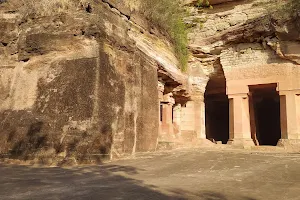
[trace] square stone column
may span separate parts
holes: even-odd
[[[184,105],[181,109],[181,128],[182,136],[186,136],[186,134],[194,131],[195,123],[194,106],[194,102],[192,101],[188,101],[185,106]]]
[[[206,139],[205,119],[205,104],[203,100],[204,99],[198,99],[200,100],[196,100],[194,104],[195,118],[195,130],[197,135],[197,139]]]
[[[252,139],[255,145],[259,146],[259,142],[257,138],[256,120],[256,115],[255,117],[256,113],[255,112],[254,103],[255,103],[251,92],[250,91],[248,96],[249,100],[249,108],[250,120],[251,136]]]
[[[204,121],[205,115],[204,104],[203,100],[202,102],[197,99],[193,99],[192,101],[187,102],[187,106],[182,108],[181,116],[182,124],[181,128],[183,139],[187,141],[195,141],[206,140],[205,127],[205,119]]]
[[[169,133],[172,130],[170,130],[173,123],[172,116],[172,104],[168,103],[167,104],[163,104],[163,111],[162,122],[165,132]]]
[[[204,96],[201,92],[200,94],[194,94],[191,102],[193,106],[192,112],[194,124],[193,128],[195,135],[192,140],[194,143],[194,144],[202,146],[211,146],[215,144],[210,141],[211,140],[206,139],[206,134],[205,115],[205,109]]]
[[[174,138],[174,134],[173,119],[173,106],[175,103],[173,96],[172,98],[172,93],[171,93],[164,95],[164,99],[162,103],[163,108],[162,109],[162,134],[163,134],[165,139],[170,139]]]
[[[181,135],[181,112],[182,108],[181,104],[178,104],[174,106],[173,111],[173,118],[174,132],[176,136],[180,137]]]
[[[229,134],[230,132],[228,144],[232,144],[232,145],[245,147],[248,146],[254,146],[254,142],[251,138],[250,117],[249,112],[249,102],[248,95],[246,94],[237,94],[233,95],[229,95],[229,116],[230,120],[229,128],[230,126]]]
[[[290,91],[280,91],[280,102],[281,134],[281,138],[278,143],[278,146],[292,146],[296,145],[300,147],[300,96],[300,90],[294,90]]]
[[[164,94],[164,89],[165,85],[163,81],[158,81],[158,88],[157,86],[158,91],[159,103],[158,101],[159,113],[158,117],[159,123],[159,134],[160,136],[163,132],[162,127],[162,117],[163,105],[162,103],[164,99],[163,96],[164,96],[163,92]]]

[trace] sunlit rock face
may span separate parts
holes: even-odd
[[[1,142],[0,153],[23,159],[34,159],[38,162],[50,163],[76,163],[100,161],[104,158],[110,158],[141,151],[154,151],[157,147],[159,106],[157,87],[158,77],[157,73],[159,69],[172,81],[179,84],[186,82],[187,78],[180,71],[177,67],[177,60],[170,45],[165,39],[149,34],[148,30],[131,20],[131,4],[119,10],[119,4],[100,2],[85,4],[75,10],[69,10],[42,16],[31,16],[23,12],[23,8],[17,1],[13,4],[1,3],[0,8],[0,106],[0,124]]]
[[[296,64],[299,62],[298,57],[299,52],[296,50],[299,45],[299,29],[295,28],[299,26],[298,17],[286,19],[269,18],[270,10],[274,4],[270,1],[240,1],[224,2],[216,5],[211,9],[207,9],[191,7],[191,16],[184,19],[194,27],[189,31],[190,48],[193,53],[193,58],[191,66],[200,66],[206,76],[214,75],[219,69],[218,59],[226,60],[225,56],[227,51],[231,48],[236,54],[242,53],[244,57],[249,57],[249,59],[239,59],[238,56],[233,59],[241,65],[251,65],[252,61],[261,62],[258,60],[272,60],[276,63],[288,62]],[[208,1],[212,4],[218,2],[212,1]]]
[[[299,78],[299,27],[299,13],[287,17],[280,9],[284,6],[274,6],[274,1],[228,1],[224,2],[210,1],[214,8],[195,7],[195,1],[189,3],[191,15],[184,20],[192,27],[189,32],[190,50],[194,53],[190,63],[191,76],[196,76],[195,80],[201,80],[202,90],[207,99],[211,99],[216,96],[220,99],[225,97],[229,99],[229,122],[229,130],[226,134],[230,144],[252,145],[258,143],[259,137],[263,138],[262,134],[263,130],[261,127],[265,128],[255,115],[260,112],[251,106],[255,107],[257,102],[266,97],[260,96],[260,100],[255,99],[260,91],[268,92],[273,91],[280,96],[271,98],[278,103],[280,98],[280,114],[274,126],[279,127],[278,145],[289,146],[299,146],[299,125],[298,120],[300,115],[298,98],[300,86]],[[246,99],[246,111],[236,112],[238,107],[244,105],[241,99]],[[205,126],[216,126],[215,122],[207,122]],[[286,101],[292,101],[289,105],[285,104]],[[207,121],[214,119],[208,116]],[[239,115],[248,117],[233,117]],[[215,100],[206,100],[210,103]]]
[[[299,44],[299,30],[296,28],[299,24],[297,20],[298,16],[286,19],[280,19],[269,16],[270,10],[274,5],[272,1],[227,1],[221,2],[213,1],[209,1],[212,5],[215,4],[212,8],[198,8],[194,4],[190,4],[190,16],[184,19],[192,27],[189,32],[190,48],[193,53],[190,63],[191,76],[198,74],[198,80],[202,79],[202,91],[205,91],[206,82],[212,77],[217,81],[223,76],[228,80],[235,76],[230,71],[234,66],[238,69],[248,66],[253,68],[257,65],[262,64],[269,64],[273,63],[277,64],[288,63],[297,65],[299,62],[299,54],[298,50]],[[261,73],[258,71],[253,74]],[[194,3],[197,1],[192,1],[190,3]]]

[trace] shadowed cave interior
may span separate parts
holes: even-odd
[[[228,98],[226,94],[226,83],[225,76],[214,77],[210,78],[206,87],[205,98],[205,113],[206,135],[207,139],[218,142],[222,142],[222,144],[226,144],[229,138],[229,102]]]
[[[281,137],[280,116],[280,98],[276,88],[278,84],[264,84],[262,85],[257,85],[249,86],[251,97],[249,97],[249,106],[253,108],[252,114],[253,120],[251,120],[251,129],[252,139],[257,140],[256,145],[267,145],[276,146]],[[222,142],[222,144],[227,144],[229,137],[229,102],[228,97],[226,94],[226,82],[225,77],[219,77],[212,77],[208,82],[205,94],[205,113],[206,135],[207,139],[216,142]]]
[[[248,86],[251,94],[252,94],[252,98],[249,103],[253,103],[254,113],[254,117],[255,129],[251,132],[256,131],[256,137],[258,141],[259,145],[269,145],[276,146],[278,141],[281,137],[280,116],[280,98],[278,93],[276,90],[277,84],[265,84],[263,85]]]

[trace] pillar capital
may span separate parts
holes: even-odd
[[[174,105],[175,103],[175,99],[173,98],[173,94],[171,93],[167,93],[169,94],[165,94],[163,97],[163,101],[168,104]]]
[[[208,80],[208,78],[206,77],[200,77],[194,76],[190,76],[189,78],[189,82],[190,92],[194,94],[195,92],[195,94],[200,93],[204,94],[204,93],[206,89],[205,90]]]
[[[182,105],[180,104],[175,104],[173,109],[176,110],[183,108],[182,107]]]
[[[160,81],[158,81],[158,91],[163,92],[164,92],[165,83],[164,83]]]
[[[163,95],[165,87],[165,83],[160,81],[158,81],[158,88],[157,86],[159,99],[161,102],[163,99]]]

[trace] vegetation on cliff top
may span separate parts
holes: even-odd
[[[88,3],[88,0],[38,0],[40,1],[34,0],[2,0],[3,2],[7,2],[9,7],[16,9],[25,17],[29,16],[33,17],[34,16],[47,16],[67,11],[67,10],[71,10],[76,11],[79,6]]]
[[[142,8],[147,19],[152,23],[157,26],[161,29],[168,34],[168,36],[171,40],[175,47],[175,52],[179,61],[182,71],[186,70],[188,58],[188,49],[187,28],[184,22],[183,23],[183,18],[185,13],[183,9],[180,5],[179,0],[144,0],[142,4]]]
[[[300,15],[300,0],[289,0],[288,3],[286,3],[282,10],[284,13],[290,16],[296,15]]]
[[[268,16],[273,18],[277,20],[286,20],[294,17],[298,15],[299,17],[300,15],[300,0],[272,0],[274,1],[266,2],[265,3],[267,6],[268,4],[268,10],[267,8],[269,14]],[[260,5],[260,3],[256,3],[253,5],[258,6]]]

